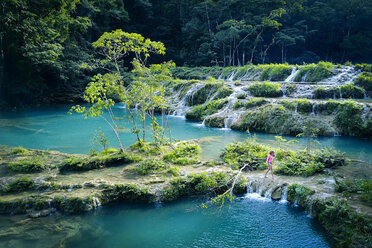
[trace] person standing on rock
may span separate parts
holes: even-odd
[[[273,173],[272,165],[274,157],[275,157],[274,151],[270,151],[267,158],[266,163],[267,161],[268,168],[265,174],[265,178],[267,177],[267,173],[270,171],[271,171],[272,177],[273,178],[274,178]]]

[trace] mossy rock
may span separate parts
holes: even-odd
[[[205,122],[204,122],[206,126],[222,128],[225,126],[224,121],[226,117],[220,116],[208,116],[205,120]]]

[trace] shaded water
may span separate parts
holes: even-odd
[[[118,147],[118,144],[112,131],[102,118],[93,118],[85,119],[78,114],[68,115],[67,112],[71,105],[60,105],[47,108],[36,108],[28,110],[13,112],[2,112],[0,115],[0,144],[14,146],[23,146],[27,148],[47,149],[70,153],[88,153],[91,148],[98,149],[100,148],[92,144],[92,136],[97,132],[98,128],[102,129],[109,141],[111,147]],[[202,145],[203,151],[203,158],[208,159],[216,158],[225,145],[232,142],[244,140],[253,135],[242,132],[215,128],[206,127],[198,123],[188,121],[181,117],[169,116],[169,124],[173,138],[182,140],[208,137]],[[336,137],[320,137],[316,139],[321,143],[317,147],[334,147],[339,150],[346,152],[348,157],[365,161],[372,163],[372,141],[366,139],[338,136]],[[119,105],[114,108],[117,117],[122,117],[122,120],[118,120],[119,124],[126,127],[120,133],[122,141],[126,147],[135,142],[135,136],[131,132],[132,124],[126,116],[126,111]],[[256,137],[258,141],[266,144],[277,145],[273,134],[255,133]],[[299,142],[291,146],[295,149],[304,149],[306,142],[304,138],[298,138]],[[160,115],[158,122],[162,122]],[[292,137],[285,137],[288,139],[295,139]]]
[[[271,201],[262,201],[242,196],[230,205],[226,205],[221,209],[200,209],[200,201],[186,200],[161,206],[125,205],[116,205],[99,209],[95,212],[88,213],[80,216],[55,216],[27,221],[0,215],[0,222],[8,224],[5,226],[0,224],[0,247],[15,247],[19,248],[28,247],[75,247],[84,248],[113,247],[222,247],[291,247],[295,248],[306,247],[333,247],[333,243],[318,222],[306,216],[305,212],[301,209]],[[11,233],[14,228],[13,235],[3,236],[6,232]]]

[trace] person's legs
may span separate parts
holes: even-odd
[[[267,175],[268,171],[269,173],[270,168],[270,164],[268,164],[268,167],[266,171],[264,179],[265,177],[266,179]]]

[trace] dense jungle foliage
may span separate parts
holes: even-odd
[[[2,103],[7,102],[14,105],[20,102],[61,102],[81,100],[80,96],[90,77],[100,71],[92,71],[80,65],[93,60],[95,53],[91,44],[103,34],[119,28],[127,32],[135,32],[164,43],[167,50],[165,61],[172,60],[179,66],[235,66],[248,64],[288,62],[294,64],[311,63],[321,60],[342,63],[347,61],[358,62],[369,62],[372,54],[372,2],[365,0],[302,0],[298,1],[270,0],[244,0],[233,1],[211,0],[197,1],[161,0],[157,1],[145,0],[138,1],[128,0],[54,0],[50,1],[28,0],[3,0],[0,5],[0,86]],[[130,69],[129,60],[120,65]],[[155,63],[159,62],[156,56],[151,59]]]

